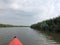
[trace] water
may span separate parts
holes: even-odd
[[[0,28],[0,45],[9,45],[9,42],[12,40],[14,36],[17,36],[18,37],[21,42],[22,40],[23,45],[60,45],[60,41],[59,43],[60,40],[59,35],[53,34],[53,35],[48,33],[44,33],[39,31],[34,30],[28,27],[16,27],[18,28],[14,27],[16,28]]]

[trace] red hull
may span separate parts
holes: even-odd
[[[18,38],[14,38],[10,43],[9,45],[23,45],[21,41],[18,40]]]

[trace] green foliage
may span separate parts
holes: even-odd
[[[0,27],[30,27],[28,26],[20,26],[14,25],[4,24],[0,24]]]
[[[56,32],[60,32],[60,16],[49,20],[48,20],[41,22],[40,22],[36,24],[31,25],[31,28],[36,29],[44,30],[45,31]]]
[[[13,27],[13,25],[4,24],[0,24],[0,27]]]

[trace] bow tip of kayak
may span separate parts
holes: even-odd
[[[12,37],[15,38],[16,38],[16,36]]]

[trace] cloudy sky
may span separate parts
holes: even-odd
[[[21,25],[30,25],[34,23],[42,21],[48,19],[59,16],[60,14],[60,0],[0,0],[0,23],[8,24]]]

